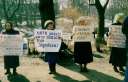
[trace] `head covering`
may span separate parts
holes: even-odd
[[[47,20],[44,24],[44,27],[47,28],[48,24],[52,23],[53,25],[54,23],[55,22],[51,20]]]
[[[80,22],[84,22],[85,26],[87,24],[89,24],[90,20],[91,19],[87,16],[82,16],[78,18],[77,21],[78,26],[80,23]]]
[[[113,23],[122,23],[124,18],[124,14],[123,13],[119,13],[115,15]]]

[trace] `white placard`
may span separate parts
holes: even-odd
[[[77,26],[73,27],[73,40],[76,42],[80,42],[85,41],[83,42],[90,41],[91,41],[93,37],[92,33],[92,29],[90,27],[82,26]]]
[[[23,41],[22,36],[18,35],[8,35],[0,34],[0,49],[1,55],[0,53],[1,56],[6,55],[11,55],[9,56],[13,55],[22,56],[23,54]]]
[[[35,48],[36,48],[38,52],[59,52],[59,51],[61,44],[61,38],[62,32],[59,30],[35,30],[34,34],[35,40]]]
[[[122,26],[120,25],[113,25],[109,27],[111,28],[110,29],[109,36],[107,42],[107,46],[112,47],[125,48],[126,46],[126,38],[124,34],[122,32]]]

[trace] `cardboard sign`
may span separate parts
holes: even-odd
[[[18,35],[5,35],[1,34],[0,37],[0,51],[2,56],[5,55],[11,55],[9,56],[13,55],[17,55],[19,56],[23,55],[23,41],[22,36]]]
[[[76,43],[76,41],[81,42],[82,41],[86,42],[87,41],[91,41],[93,36],[92,33],[92,31],[90,27],[80,26],[76,26],[74,27],[73,28],[73,39]]]
[[[107,42],[107,46],[112,47],[125,48],[126,46],[126,38],[124,34],[122,32],[122,26],[118,25],[112,25],[110,28],[109,36]]]
[[[36,48],[38,52],[59,52],[59,51],[61,44],[61,38],[60,38],[62,33],[61,32],[60,30],[35,30],[34,34],[35,40],[35,48]]]

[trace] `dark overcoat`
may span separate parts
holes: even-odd
[[[109,63],[113,64],[111,65],[120,66],[126,66],[126,59],[127,61],[126,52],[126,48],[112,47],[111,46],[111,51]],[[123,25],[120,23],[113,23],[115,24],[111,24],[114,25]]]
[[[6,69],[9,68],[15,68],[19,66],[19,56],[4,56],[4,66]],[[19,32],[14,30],[10,30],[12,31],[6,31],[1,34],[5,34],[10,35],[15,35],[19,34]]]

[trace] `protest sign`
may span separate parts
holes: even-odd
[[[11,55],[9,56],[13,55],[17,55],[19,56],[23,55],[23,41],[22,36],[18,35],[7,35],[1,34],[0,37],[0,48],[1,56],[6,55]]]
[[[86,42],[87,41],[91,41],[93,36],[92,33],[92,31],[90,27],[80,26],[76,26],[74,27],[73,28],[73,39],[76,43],[76,41],[81,42],[82,41]]]
[[[112,47],[126,48],[125,47],[126,45],[125,41],[126,43],[126,38],[124,34],[122,32],[122,26],[113,25],[109,27],[111,28],[110,29],[109,36],[107,42],[107,46]]]
[[[35,30],[34,34],[35,40],[35,48],[36,48],[38,52],[58,52],[60,48],[61,44],[61,37],[60,39],[61,35],[61,31],[59,30]]]

